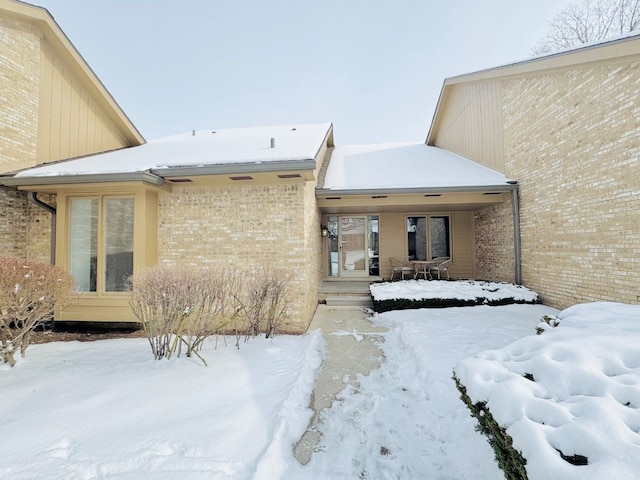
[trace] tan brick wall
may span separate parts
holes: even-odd
[[[8,18],[0,18],[0,103],[0,172],[10,172],[26,164],[34,165],[36,160],[40,51],[40,33],[29,24],[18,22]],[[29,207],[26,193],[0,186],[0,254],[28,258],[41,259],[39,255],[31,255],[40,249],[36,245],[30,250],[27,246],[27,241],[31,239],[27,232],[30,225],[29,218]],[[49,251],[48,243],[45,252]]]
[[[0,187],[0,208],[3,212],[0,216],[0,255],[26,258],[26,253],[27,198],[26,193],[5,187]]]
[[[510,201],[474,212],[475,234],[475,253],[477,278],[486,280],[511,282],[515,282],[515,266],[512,203]]]
[[[301,182],[296,184],[270,185],[190,186],[174,188],[171,194],[159,194],[159,214],[158,238],[160,263],[171,265],[180,264],[248,269],[263,267],[268,269],[283,268],[294,275],[291,287],[290,321],[284,329],[291,332],[301,332],[305,330],[317,303],[317,286],[319,282],[319,234],[314,236],[308,229],[309,225],[319,225],[318,214],[310,206],[316,204],[312,196],[313,186],[306,186]]]
[[[27,259],[49,263],[51,260],[51,213],[41,207],[29,202],[27,206],[27,243],[25,247],[25,255]],[[55,195],[39,194],[38,199],[56,208]]]
[[[520,183],[523,278],[524,283],[541,294],[545,302],[560,309],[579,302],[609,300],[638,304],[640,298],[640,147],[640,63],[600,66],[503,81],[506,174]]]
[[[6,18],[0,18],[0,83],[0,154],[0,172],[8,172],[27,163],[35,166],[37,135],[39,78],[40,58],[40,39],[38,31],[28,24],[19,22]]]

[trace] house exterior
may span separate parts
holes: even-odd
[[[572,50],[445,80],[426,143],[455,152],[517,180],[519,185],[522,280],[526,286],[540,293],[545,303],[560,309],[581,302],[605,300],[637,304],[640,300],[640,57],[640,36],[635,34]],[[510,262],[512,217],[508,202],[474,212],[477,277],[513,281]]]
[[[389,258],[394,257],[404,260],[426,260],[444,256],[451,257],[450,275],[454,278],[478,278],[475,251],[475,212],[497,205],[505,205],[517,192],[517,183],[499,172],[443,149],[419,143],[415,144],[390,144],[355,146],[338,146],[333,149],[322,173],[316,195],[318,207],[323,215],[323,222],[329,233],[324,243],[323,262],[323,274],[325,279],[391,278],[391,269]],[[509,256],[511,266],[516,269],[513,246]],[[515,269],[510,278],[516,277]]]
[[[320,279],[320,218],[315,203],[316,176],[333,141],[332,124],[303,125],[198,131],[151,141],[143,145],[24,170],[1,182],[20,189],[55,195],[57,206],[56,263],[69,269],[84,293],[77,305],[64,310],[56,319],[63,321],[135,322],[125,289],[126,278],[136,271],[159,264],[238,269],[249,272],[263,268],[272,271],[278,269],[295,274],[290,285],[290,320],[282,329],[293,332],[304,331],[315,310]]]
[[[0,219],[0,254],[53,262],[69,270],[84,293],[79,303],[61,312],[55,320],[75,322],[135,322],[124,284],[128,275],[157,264],[254,270],[279,268],[292,273],[288,332],[305,332],[315,310],[321,281],[377,280],[391,277],[390,258],[426,260],[441,256],[451,257],[450,277],[518,282],[540,292],[546,303],[561,308],[580,301],[609,300],[637,303],[640,271],[639,173],[640,35],[445,80],[426,143],[335,146],[331,123],[195,131],[146,142],[45,10],[12,0],[0,0],[0,41],[8,45],[0,57],[0,108],[0,205],[5,213]]]
[[[142,144],[144,139],[107,91],[46,10],[13,0],[0,0],[0,174],[10,174],[19,170],[73,157]],[[51,260],[51,213],[29,200],[27,192],[0,185],[0,254],[9,255],[43,261]],[[55,199],[42,194],[38,199],[55,204]]]

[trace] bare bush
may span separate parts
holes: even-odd
[[[129,283],[130,303],[134,314],[141,323],[150,343],[153,355],[156,359],[169,358],[174,354],[179,356],[184,348],[187,356],[197,355],[206,365],[205,361],[198,353],[205,339],[225,331],[235,331],[240,317],[235,292],[238,287],[238,282],[232,274],[226,271],[218,271],[180,267],[156,266],[132,276]]]
[[[251,280],[247,283],[246,300],[245,305],[248,329],[246,333],[246,338],[264,333],[266,338],[273,337],[287,316],[288,303],[287,294],[291,276],[279,270],[271,271],[262,270],[252,276]]]
[[[179,356],[184,348],[187,356],[197,355],[206,366],[205,360],[198,353],[205,339],[214,335],[217,339],[220,334],[235,334],[237,348],[243,335],[246,339],[264,333],[268,338],[274,335],[286,317],[288,305],[287,296],[289,276],[280,272],[249,274],[233,270],[198,269],[183,267],[156,266],[134,275],[129,281],[130,303],[135,315],[142,324],[150,343],[155,359],[168,358],[175,354]]]
[[[0,257],[0,357],[12,366],[16,364],[14,356],[18,350],[23,357],[29,345],[29,338],[32,331],[45,322],[53,319],[55,309],[61,310],[75,302],[79,296],[74,279],[64,269],[49,264],[10,257]]]

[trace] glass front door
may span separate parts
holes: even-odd
[[[328,257],[327,273],[329,277],[366,277],[379,275],[379,215],[348,215],[344,216],[330,215],[325,218],[327,230],[325,234]]]
[[[339,219],[339,234],[338,245],[340,260],[340,275],[345,277],[352,276],[356,277],[369,275],[368,264],[366,226],[366,216],[341,216]]]

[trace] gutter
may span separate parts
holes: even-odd
[[[411,194],[426,194],[449,193],[481,193],[508,192],[518,189],[517,182],[510,181],[505,184],[478,186],[460,186],[438,187],[393,188],[361,189],[316,189],[316,197],[354,196],[361,195],[365,196],[372,195]]]
[[[258,173],[282,171],[313,170],[316,168],[316,161],[312,159],[299,160],[271,161],[248,163],[240,163],[200,165],[170,166],[150,169],[151,174],[162,177],[173,176],[183,176],[222,175],[245,173]]]
[[[20,177],[8,177],[0,179],[0,184],[8,186],[43,185],[80,184],[86,183],[113,182],[142,181],[154,185],[159,186],[164,183],[164,179],[148,172],[134,172],[132,173],[94,174],[72,175],[68,175]]]
[[[28,197],[31,202],[36,205],[48,211],[51,215],[51,228],[50,251],[50,263],[55,266],[56,237],[57,239],[56,230],[56,226],[57,210],[53,207],[37,198],[37,192],[28,192]]]

